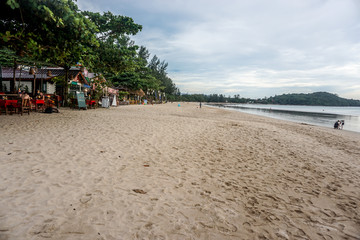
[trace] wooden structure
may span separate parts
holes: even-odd
[[[34,96],[36,91],[39,90],[45,94],[51,95],[55,94],[57,95],[64,96],[65,91],[63,86],[61,84],[57,85],[53,80],[53,78],[58,77],[63,77],[68,76],[67,81],[72,81],[81,71],[80,67],[72,67],[67,72],[64,68],[54,67],[50,67],[32,68],[24,66],[19,66],[21,67],[15,69],[11,67],[0,67],[0,92],[11,93],[19,89],[27,91],[30,94]],[[15,89],[11,89],[11,85],[15,85]],[[86,80],[84,76],[81,77]]]
[[[21,115],[23,115],[23,113],[28,113],[28,115],[30,115],[31,107],[30,99],[21,99],[21,107],[20,112],[21,110]]]

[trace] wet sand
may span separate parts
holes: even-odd
[[[0,115],[0,239],[265,239],[360,239],[360,134],[347,131],[288,122],[210,107],[198,108],[198,104],[188,103],[169,103],[164,105],[130,106],[82,111],[61,109],[61,113],[49,115],[37,113],[21,116],[10,116]]]

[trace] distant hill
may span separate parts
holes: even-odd
[[[316,92],[309,94],[285,94],[277,96],[267,98],[257,99],[244,98],[240,98],[240,95],[236,95],[232,97],[221,94],[212,94],[208,95],[202,94],[183,94],[175,96],[170,96],[169,101],[201,102],[216,103],[247,103],[268,104],[291,105],[307,105],[330,106],[356,106],[360,107],[360,100],[357,100],[341,98],[335,94],[333,94],[326,92]]]
[[[265,99],[262,99],[263,103],[273,104],[292,105],[311,105],[332,106],[360,106],[360,100],[347,99],[339,97],[335,94],[333,94],[326,92],[314,92],[316,93],[304,94],[285,94]]]

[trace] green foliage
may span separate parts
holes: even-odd
[[[134,23],[133,19],[129,17],[113,15],[111,12],[104,12],[103,14],[90,12],[88,11],[84,11],[83,14],[91,20],[97,27],[99,31],[98,37],[100,41],[107,41],[114,42],[114,40],[118,39],[125,35],[134,35],[142,30],[142,26],[138,24]]]
[[[240,98],[239,94],[234,96],[235,97],[227,97],[221,94],[212,94],[208,95],[200,94],[182,94],[182,96],[179,92],[175,95],[171,95],[167,98],[172,101],[176,101],[197,102],[203,102],[224,103],[226,102],[231,103],[244,103],[251,102],[252,100],[248,98]]]
[[[15,51],[16,55],[21,56],[28,56],[35,59],[47,62],[51,62],[60,66],[69,66],[84,59],[84,56],[92,47],[97,45],[97,41],[94,34],[97,30],[95,25],[87,18],[80,14],[76,4],[71,0],[11,0],[6,2],[2,1],[0,4],[0,42],[1,46],[5,46]]]
[[[139,76],[142,81],[141,86],[142,89],[146,91],[159,90],[164,90],[165,87],[163,86],[161,81],[160,79],[156,77],[156,75],[153,70],[149,67],[148,66],[148,59],[150,55],[149,51],[143,46],[142,45],[138,51],[136,62],[137,63],[137,67],[136,71],[138,72]]]
[[[88,63],[91,58],[89,55],[91,49],[98,45],[95,35],[97,31],[96,25],[80,13],[78,8],[73,0],[11,0],[6,2],[2,1],[0,4],[0,46],[5,47],[15,52],[17,56],[30,58],[31,60],[51,63],[63,67],[67,70],[78,62]],[[64,79],[64,84],[67,80],[68,79]],[[66,92],[64,94],[66,98]]]
[[[113,15],[111,12],[106,12],[102,14],[85,11],[81,13],[94,24],[96,25],[98,30],[96,36],[99,43],[99,47],[93,49],[93,70],[96,72],[101,73],[107,78],[125,71],[131,71],[135,69],[134,59],[136,58],[136,51],[138,47],[130,39],[128,35],[133,35],[142,30],[142,26],[135,23],[132,18],[124,16]]]
[[[48,63],[60,66],[67,70],[78,62],[96,73],[100,73],[115,86],[124,86],[136,90],[141,88],[145,90],[161,90],[168,94],[175,94],[179,91],[167,74],[166,70],[168,65],[165,61],[160,61],[155,55],[148,64],[149,52],[144,46],[140,48],[130,39],[129,35],[134,35],[142,30],[142,26],[135,23],[132,18],[124,16],[114,15],[109,11],[102,14],[87,11],[81,12],[75,2],[77,0],[8,0],[0,2],[0,45],[3,49],[0,53],[0,65],[5,66],[14,66],[16,62],[28,65],[44,65]],[[67,79],[63,79],[62,85],[66,88]],[[57,82],[62,81],[57,78]]]
[[[94,60],[94,64],[93,71],[101,73],[108,79],[115,75],[118,75],[123,72],[129,71],[133,71],[137,68],[135,60],[136,58],[136,52],[137,48],[134,44],[128,37],[124,36],[114,42],[109,39],[100,43],[100,47],[95,49],[94,52],[95,56]]]
[[[267,99],[257,100],[258,103],[272,104],[293,105],[310,105],[333,106],[360,106],[360,101],[358,100],[347,99],[338,97],[337,95],[325,92],[317,92],[309,94],[284,94],[279,96],[271,97]]]
[[[108,86],[108,82],[106,81],[102,75],[98,75],[98,76],[92,79],[91,82],[91,83],[95,85],[94,95],[92,97],[93,99],[98,100],[100,99],[103,94],[103,89]]]
[[[112,83],[116,86],[121,86],[136,90],[140,89],[142,87],[141,83],[141,79],[139,77],[138,73],[131,71],[128,72],[123,72],[111,78]]]
[[[8,0],[7,3],[12,9],[19,8],[19,4],[15,1],[17,0]]]
[[[166,71],[168,66],[168,63],[164,61],[160,61],[160,60],[155,54],[148,65],[149,70],[150,69],[152,76],[160,81],[162,86],[164,87],[164,92],[169,95],[173,95],[175,94],[177,89],[176,88],[175,84],[172,82],[171,78],[169,78]]]
[[[119,91],[118,94],[119,99],[122,99],[124,96],[129,95],[129,92],[123,91]]]
[[[30,66],[33,66],[34,64],[39,67],[42,66],[55,66],[55,65],[50,63],[39,61],[30,57],[25,56],[23,57],[16,55],[17,54],[13,51],[6,48],[2,49],[0,49],[0,66],[7,67],[14,67],[14,61],[18,64]]]
[[[138,46],[135,45],[128,35],[133,35],[142,30],[142,26],[134,23],[133,19],[127,17],[114,15],[110,12],[106,12],[102,14],[85,11],[83,14],[96,24],[99,30],[97,36],[100,46],[94,50],[93,69],[95,72],[102,73],[107,80],[112,82],[113,85],[118,86],[128,87],[132,89],[138,89],[143,87],[143,83],[140,70],[142,66],[138,59],[137,52]]]

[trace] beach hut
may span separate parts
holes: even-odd
[[[145,95],[144,91],[141,89],[137,90],[130,90],[129,93],[129,100],[130,104],[140,104],[142,101],[142,99]]]
[[[15,74],[15,81],[14,85],[16,90],[24,90],[31,94],[35,94],[36,90],[40,90],[42,92],[46,94],[54,94],[56,91],[56,84],[51,80],[60,74],[64,70],[56,68],[44,67],[39,68],[21,65],[19,65],[15,70],[10,67],[1,67],[1,91],[6,92],[11,92],[11,82],[14,81],[14,72]]]
[[[90,87],[89,83],[85,77],[82,72],[77,72],[77,73],[75,76],[70,74],[70,77],[68,83],[69,91],[69,95],[75,95],[77,91],[78,92],[83,92],[85,95],[86,97],[87,93],[91,87]]]
[[[106,94],[109,98],[110,107],[111,106],[118,106],[118,98],[117,100],[118,94],[118,90],[114,88],[108,87],[106,87],[106,93],[108,94]]]
[[[58,77],[63,77],[67,74],[64,68],[56,67],[41,67],[39,68],[32,66],[19,65],[15,70],[11,67],[0,67],[1,71],[0,72],[1,78],[0,87],[0,92],[5,92],[10,93],[11,89],[11,85],[14,80],[14,73],[15,75],[15,89],[18,90],[18,89],[26,91],[31,95],[35,95],[35,91],[39,90],[45,94],[50,95],[54,94],[62,96],[64,95],[64,88],[62,84],[58,84],[54,79]],[[81,68],[71,67],[68,72],[68,82],[70,85],[72,81],[81,72]],[[86,84],[80,85],[84,88],[90,87],[85,81],[81,81]],[[79,80],[75,80],[75,82]],[[76,83],[72,83],[74,85]]]

